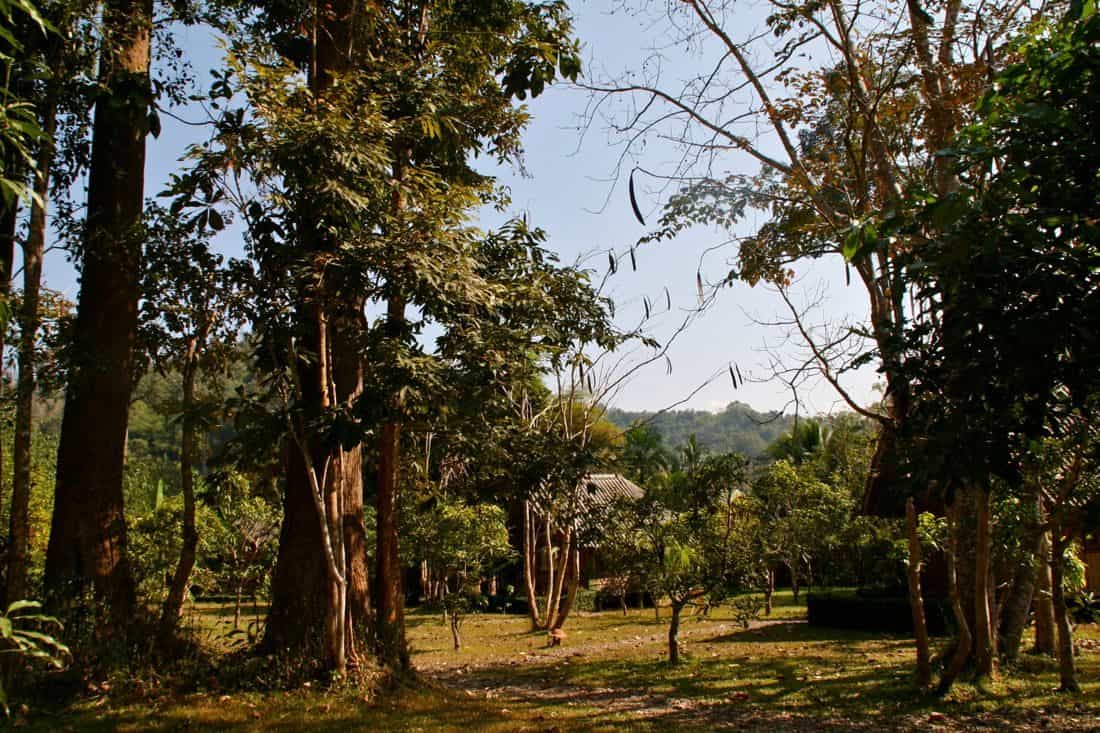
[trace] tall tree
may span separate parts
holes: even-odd
[[[395,526],[401,425],[433,404],[441,364],[416,337],[428,321],[475,332],[478,319],[501,317],[508,288],[480,266],[486,240],[465,223],[473,207],[496,197],[492,179],[474,171],[468,158],[483,150],[503,160],[515,159],[526,114],[512,100],[539,91],[559,73],[575,75],[578,66],[562,5],[512,2],[475,8],[430,2],[312,8],[306,38],[300,38],[300,9],[270,6],[265,14],[247,16],[252,29],[234,42],[235,83],[253,109],[250,119],[237,109],[223,118],[216,154],[204,156],[206,168],[180,183],[211,198],[225,194],[238,170],[248,169],[258,195],[234,201],[248,223],[250,244],[261,283],[255,318],[264,369],[278,377],[287,455],[285,514],[265,642],[271,648],[300,648],[324,638],[324,665],[338,670],[352,649],[331,619],[346,616],[349,569],[366,558],[361,525],[350,535],[345,528],[361,519],[360,452],[365,439],[379,440],[378,497],[377,653],[389,667],[407,667]],[[377,304],[388,313],[382,324],[367,326],[365,305]],[[511,249],[516,256],[532,253],[527,245]]]
[[[27,579],[30,532],[29,512],[31,492],[33,422],[40,318],[39,307],[42,266],[47,230],[47,210],[55,148],[54,136],[57,125],[59,88],[64,70],[61,66],[63,48],[61,36],[52,36],[42,52],[46,78],[37,107],[37,114],[43,135],[39,143],[34,176],[33,196],[28,235],[23,245],[23,278],[22,299],[19,317],[19,366],[16,401],[16,420],[12,460],[13,470],[7,593],[9,601],[25,599],[28,594]]]
[[[150,129],[152,90],[149,78],[153,0],[110,0],[104,6],[99,66],[101,91],[96,103],[78,309],[72,333],[71,364],[60,442],[53,517],[46,561],[46,587],[56,604],[79,598],[89,583],[118,631],[128,628],[134,608],[134,584],[127,557],[122,485],[128,413],[135,368],[146,137]]]
[[[959,188],[931,199],[917,194],[912,202],[913,220],[903,214],[886,222],[934,234],[904,256],[907,277],[926,308],[925,317],[914,321],[905,332],[904,375],[925,396],[915,405],[908,442],[913,455],[909,470],[917,481],[935,479],[977,520],[973,584],[975,661],[980,675],[991,671],[992,632],[984,627],[988,604],[980,590],[989,577],[989,490],[996,476],[1034,502],[1034,488],[1026,488],[1025,466],[1045,439],[1067,440],[1087,461],[1086,437],[1095,429],[1091,416],[1097,389],[1093,364],[1099,354],[1096,332],[1079,327],[1097,307],[1100,290],[1096,268],[1098,238],[1092,222],[1097,208],[1096,162],[1100,149],[1095,131],[1097,50],[1100,25],[1094,7],[1074,7],[1064,20],[1021,43],[1021,59],[997,76],[997,86],[981,101],[980,118],[961,134],[956,149]],[[1069,479],[1076,471],[1063,467],[1065,491],[1052,489],[1044,499],[1048,510],[1080,500],[1079,487],[1089,484]],[[1055,572],[1062,562],[1052,535]],[[1053,511],[1052,528],[1066,518]]]
[[[972,7],[956,0],[928,3],[773,2],[766,21],[772,34],[752,34],[736,28],[737,8],[728,0],[687,0],[669,7],[670,32],[711,54],[713,62],[681,84],[661,77],[658,64],[641,79],[592,85],[597,94],[630,97],[635,105],[624,113],[628,152],[638,155],[644,138],[673,124],[686,152],[670,175],[686,182],[666,203],[651,240],[671,237],[691,226],[719,222],[733,231],[755,210],[770,214],[764,225],[742,237],[733,232],[737,250],[733,270],[715,285],[734,279],[775,284],[791,314],[790,325],[806,344],[797,373],[815,372],[827,381],[854,411],[877,423],[880,432],[866,487],[867,509],[901,514],[908,486],[900,472],[899,441],[914,408],[914,394],[902,363],[904,334],[911,320],[923,316],[906,278],[904,255],[922,244],[926,231],[896,231],[884,237],[875,222],[904,206],[909,190],[946,196],[959,185],[955,169],[938,151],[951,147],[999,68],[1012,58],[1015,37],[1042,12],[1026,3],[1001,2]],[[866,292],[870,314],[866,327],[826,333],[813,327],[789,297],[793,262],[842,255],[852,279]],[[871,361],[878,362],[886,386],[882,410],[862,405],[845,387],[845,373]],[[973,598],[986,552],[966,541],[960,543],[960,590],[971,618],[989,603]],[[740,153],[761,167],[758,175],[712,173],[728,153]],[[988,485],[965,486],[974,519],[988,498]],[[807,69],[799,59],[803,52],[820,49],[830,62]],[[973,630],[980,649],[991,630],[985,621]],[[989,536],[983,529],[962,538]]]

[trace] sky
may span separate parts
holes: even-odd
[[[621,142],[600,116],[584,116],[593,97],[585,89],[563,83],[528,102],[532,121],[524,136],[524,172],[481,163],[510,188],[513,205],[505,217],[492,210],[480,213],[481,226],[488,228],[520,213],[548,232],[548,244],[566,264],[581,262],[599,283],[608,269],[608,251],[624,254],[647,230],[632,214],[624,175],[636,164],[651,170],[669,170],[679,156],[679,149],[658,136],[620,169]],[[719,410],[735,400],[760,410],[793,410],[790,389],[771,376],[770,362],[778,356],[789,362],[802,358],[802,350],[785,343],[786,329],[766,323],[782,319],[786,309],[775,291],[738,282],[722,290],[711,306],[668,345],[668,359],[637,370],[613,399],[614,406],[628,410],[660,410],[676,405],[682,409]],[[628,330],[642,321],[645,297],[655,312],[664,310],[666,287],[673,309],[645,322],[646,331],[663,345],[698,302],[697,275],[710,284],[728,273],[734,249],[708,250],[730,238],[728,232],[700,226],[669,241],[645,244],[636,249],[637,271],[626,260],[606,282],[603,291],[616,302],[616,323]],[[660,59],[662,77],[669,81],[695,74],[710,52],[706,45],[670,44],[658,2],[650,15],[616,10],[616,0],[573,0],[575,31],[583,46],[586,79],[616,78]],[[796,303],[822,300],[811,319],[815,322],[865,321],[866,297],[858,286],[846,287],[842,261],[820,261],[797,269]],[[162,191],[188,144],[197,141],[203,130],[162,115],[162,134],[148,143],[146,196]],[[179,43],[191,57],[200,85],[209,86],[208,68],[217,66],[221,53],[208,28],[181,29]],[[802,415],[845,409],[832,387],[817,380],[800,390]],[[78,284],[62,252],[52,251],[46,259],[46,284],[75,300]],[[851,395],[863,405],[875,400],[876,373],[867,368],[843,379]],[[745,13],[726,21],[739,32],[750,32],[764,23],[759,8],[751,2],[738,5]],[[639,203],[648,222],[658,216],[663,194],[639,182]],[[757,166],[743,155],[733,154],[715,164],[720,172],[754,173]],[[241,254],[239,231],[229,228],[217,242],[227,255]],[[625,353],[618,375],[645,357],[645,348]],[[733,363],[747,380],[735,389],[726,369]],[[745,222],[742,234],[765,220],[759,215]],[[173,110],[184,119],[197,117],[192,110]],[[623,110],[605,106],[611,115]]]

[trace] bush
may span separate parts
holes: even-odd
[[[41,662],[60,670],[72,657],[68,647],[51,634],[61,631],[61,624],[56,618],[41,613],[41,604],[35,601],[19,600],[9,605],[0,616],[0,653],[15,660],[16,666],[35,661]],[[0,670],[0,708],[5,716],[9,715],[9,682],[6,678],[9,672],[18,668],[9,663]]]
[[[598,594],[600,592],[581,588],[577,588],[577,596],[573,605],[573,610],[578,611],[589,612],[600,611]]]
[[[744,594],[736,597],[730,602],[731,607],[733,611],[734,618],[743,628],[748,629],[751,622],[758,619],[765,606],[764,600],[759,596],[752,594]]]
[[[1095,623],[1100,622],[1100,597],[1091,592],[1081,591],[1066,595],[1066,609],[1076,623]]]
[[[878,594],[864,595],[857,592],[831,592],[827,593],[812,593],[807,596],[808,621],[813,626],[896,633],[913,633],[911,610],[907,596]],[[925,599],[925,612],[929,634],[942,635],[947,634],[952,622],[950,606],[945,599]]]

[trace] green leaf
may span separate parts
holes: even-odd
[[[29,600],[19,600],[10,604],[7,610],[7,615],[12,615],[20,611],[28,609],[38,609],[42,608],[42,604],[40,602]]]

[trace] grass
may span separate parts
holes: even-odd
[[[785,594],[767,625],[745,630],[734,623],[727,608],[714,609],[706,619],[688,618],[681,633],[686,663],[674,668],[665,663],[667,611],[656,621],[652,610],[576,615],[567,625],[568,636],[562,648],[546,649],[545,635],[529,633],[523,616],[471,616],[463,626],[464,649],[453,651],[449,631],[438,615],[410,613],[409,636],[421,681],[378,695],[365,695],[361,689],[342,688],[224,694],[211,690],[189,694],[99,695],[58,713],[34,712],[24,721],[41,730],[228,730],[541,731],[668,730],[728,727],[751,730],[906,729],[934,722],[944,730],[988,726],[1087,729],[1100,713],[1100,627],[1079,627],[1081,696],[1056,696],[1057,676],[1053,661],[1030,657],[986,691],[960,684],[945,700],[919,695],[912,683],[912,644],[905,637],[813,628],[804,623],[804,609]],[[199,609],[196,622],[213,629],[225,628],[224,609]]]

